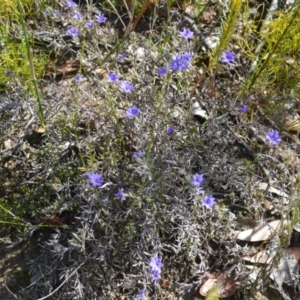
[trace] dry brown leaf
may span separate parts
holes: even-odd
[[[195,18],[197,13],[197,11],[194,5],[190,4],[189,4],[184,7],[184,11],[186,14],[187,15],[192,18]]]
[[[64,75],[72,73],[73,74],[77,73],[80,67],[80,61],[77,59],[73,59],[61,64],[57,64],[54,66],[49,65],[46,67],[45,74],[46,77],[52,77],[50,78],[60,75]]]
[[[281,288],[282,284],[284,283],[290,286],[294,286],[295,281],[298,275],[299,268],[300,248],[296,247],[289,247],[291,248],[284,249],[277,267],[273,269],[272,273],[270,274],[270,278],[276,282],[277,286]]]
[[[243,226],[248,226],[253,227],[257,225],[257,221],[256,221],[253,219],[246,217],[238,216],[234,221]]]
[[[248,261],[252,263],[256,263],[267,264],[271,263],[275,256],[274,254],[269,254],[267,250],[263,250],[253,255],[247,255],[242,257],[242,259]]]
[[[274,258],[276,254],[276,251],[272,253],[269,252],[271,251],[263,250],[255,254],[250,255],[246,255],[241,258],[252,263],[269,264],[271,263]],[[290,248],[283,249],[283,255],[292,255],[294,259],[300,262],[300,247],[288,247]]]
[[[284,251],[288,254],[290,254],[294,256],[296,260],[300,263],[300,247],[292,246],[293,247],[286,248]]]
[[[261,224],[254,227],[254,228],[243,231],[238,234],[237,239],[245,241],[255,242],[260,241],[264,241],[269,239],[276,234],[283,230],[283,228],[288,226],[291,222],[286,220],[285,221],[277,220],[265,224]]]
[[[100,68],[96,68],[93,72],[94,74],[99,75],[102,77],[104,77],[108,75],[108,74],[107,70]]]
[[[274,209],[274,205],[269,201],[270,200],[264,199],[263,204],[266,211],[272,211],[270,210]]]
[[[211,22],[216,16],[216,12],[213,10],[209,10],[211,11],[205,11],[203,14],[203,19],[207,22]]]
[[[257,188],[260,190],[262,190],[266,191],[266,190],[271,193],[275,194],[282,197],[288,198],[289,196],[289,195],[282,191],[272,186],[267,183],[266,183],[263,182],[259,183]]]
[[[94,130],[99,130],[100,126],[100,123],[94,120],[90,120],[84,121],[86,120],[80,120],[79,125],[85,128],[88,128]]]
[[[294,115],[296,116],[288,116],[286,119],[284,127],[287,131],[293,131],[297,132],[300,131],[300,116],[298,115]]]
[[[200,287],[199,292],[202,296],[206,296],[213,287],[217,289],[216,290],[220,298],[226,298],[232,296],[236,291],[238,287],[238,283],[240,282],[240,279],[228,273],[215,272],[213,273],[206,273],[204,276],[202,283]]]

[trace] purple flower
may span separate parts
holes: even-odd
[[[125,199],[124,189],[122,188],[120,189],[119,189],[117,193],[114,195],[122,201],[126,200]]]
[[[68,29],[66,33],[69,35],[70,35],[74,37],[78,36],[79,31],[78,30],[77,28],[72,28]]]
[[[114,72],[110,72],[108,75],[108,81],[110,82],[114,82],[118,80],[119,79],[119,75],[118,74]]]
[[[74,12],[72,15],[72,18],[76,19],[80,19],[84,16],[82,14],[78,12]]]
[[[138,107],[134,106],[133,106],[129,108],[128,108],[126,112],[126,116],[129,118],[131,118],[131,119],[136,117],[139,113],[140,111]]]
[[[194,187],[198,187],[202,186],[204,182],[204,178],[202,174],[195,173],[197,174],[193,175],[193,179],[192,184]]]
[[[136,299],[143,299],[145,297],[146,293],[146,289],[142,289],[142,291],[141,289],[137,295],[136,294]]]
[[[167,67],[161,67],[159,68],[157,73],[159,77],[164,77],[167,73]]]
[[[178,54],[174,54],[176,55],[173,55],[173,57],[171,61],[170,66],[173,71],[178,71],[182,70],[182,55]]]
[[[6,70],[4,73],[5,76],[9,77],[11,75],[11,71],[10,70]]]
[[[161,269],[163,266],[162,261],[163,260],[157,257],[152,257],[149,265],[151,267],[149,268],[153,268],[156,269],[154,268]]]
[[[66,6],[69,8],[73,8],[78,6],[76,3],[71,0],[66,0]]]
[[[174,132],[174,128],[173,127],[169,127],[167,130],[167,134],[170,135]]]
[[[156,269],[150,269],[150,274],[152,278],[152,280],[157,281],[161,278],[161,274],[160,270]]]
[[[270,130],[266,135],[266,137],[271,145],[275,145],[281,141],[282,141],[282,140],[279,135],[278,131],[274,130]]]
[[[229,63],[233,63],[234,62],[236,58],[235,54],[229,51],[223,51],[221,55],[221,62],[229,64]]]
[[[194,31],[193,33],[190,29],[186,28],[183,28],[181,32],[179,33],[179,37],[180,36],[186,39],[190,39],[194,37]]]
[[[118,60],[122,61],[124,59],[128,56],[127,55],[126,53],[122,53],[118,55]]]
[[[241,104],[240,111],[242,112],[246,112],[248,109],[248,105],[244,104],[242,106]]]
[[[98,23],[102,24],[100,23],[105,23],[107,19],[102,13],[95,15],[95,19]]]
[[[206,196],[202,201],[202,205],[208,209],[209,209],[213,208],[211,207],[216,204],[215,200],[216,199],[211,196]]]
[[[161,270],[163,266],[162,261],[160,258],[156,257],[152,257],[149,266],[150,270],[150,274],[153,280],[156,281],[160,279],[161,277]]]
[[[86,23],[85,26],[90,29],[93,27],[94,23],[93,21],[90,21]]]
[[[174,54],[170,64],[170,67],[174,72],[186,70],[191,67],[191,60],[193,56],[193,53],[189,52],[185,52],[184,54]]]
[[[191,52],[185,52],[184,54],[183,52],[182,59],[189,62],[190,62],[193,56],[193,53]]]
[[[196,188],[196,194],[199,195],[203,195],[204,194],[204,190],[201,188]]]
[[[55,17],[59,17],[60,15],[60,13],[58,9],[57,9],[53,11],[53,16]]]
[[[133,151],[132,157],[135,158],[140,158],[144,156],[144,152],[142,150],[138,150],[134,152]]]
[[[83,76],[84,75],[78,74],[74,77],[75,82],[78,83],[82,80]]]
[[[130,82],[123,80],[122,79],[119,83],[120,86],[122,91],[127,94],[132,92],[133,88],[132,82],[131,84]]]
[[[88,178],[90,180],[90,184],[95,187],[100,186],[102,186],[104,182],[101,174],[95,173],[86,173],[82,176],[85,178]]]

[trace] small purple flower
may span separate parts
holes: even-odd
[[[152,257],[149,266],[150,270],[150,274],[153,280],[156,281],[160,279],[161,277],[161,270],[163,266],[162,261],[160,258],[156,257]]]
[[[77,19],[81,19],[83,16],[84,15],[78,12],[74,12],[72,15],[72,18]]]
[[[66,6],[69,8],[73,8],[78,6],[76,3],[71,0],[66,0]]]
[[[167,134],[170,135],[174,132],[174,128],[173,127],[169,127],[167,130]]]
[[[211,207],[216,204],[215,200],[216,199],[211,196],[206,196],[202,201],[202,205],[208,209],[209,209],[213,208]]]
[[[198,187],[202,186],[204,182],[204,178],[202,174],[195,173],[197,174],[193,175],[193,179],[192,184],[194,187]]]
[[[182,54],[182,59],[188,62],[190,62],[193,56],[193,53],[191,52],[186,52]]]
[[[161,274],[160,270],[156,269],[150,269],[150,274],[152,278],[152,280],[157,281],[161,278]]]
[[[82,80],[83,76],[84,75],[78,74],[76,75],[75,75],[74,79],[76,83],[78,83]]]
[[[122,188],[120,189],[119,189],[117,193],[114,195],[122,201],[126,200],[125,199],[124,189]]]
[[[140,158],[144,156],[144,152],[140,149],[138,150],[134,152],[133,151],[132,157],[135,158]]]
[[[275,145],[279,143],[281,140],[282,142],[282,140],[279,135],[278,131],[274,130],[270,130],[266,135],[266,137],[271,145]]]
[[[104,182],[101,174],[95,173],[86,173],[82,176],[85,178],[88,178],[90,180],[90,184],[95,187],[100,186],[102,186]]]
[[[246,112],[248,109],[248,105],[244,104],[242,106],[241,104],[240,111],[242,112]]]
[[[105,23],[107,19],[102,13],[95,15],[95,21],[96,21],[101,24],[101,23]]]
[[[178,71],[182,70],[181,64],[182,66],[182,56],[179,54],[175,54],[172,59],[170,64],[170,68],[174,71]]]
[[[154,268],[154,269],[156,268],[161,269],[163,266],[162,261],[163,260],[157,257],[152,257],[149,265],[151,267],[149,268]]]
[[[72,28],[68,29],[66,33],[69,35],[70,35],[74,37],[78,36],[79,31],[78,30],[77,28]]]
[[[119,78],[119,74],[118,74],[115,72],[110,72],[108,75],[108,81],[112,83],[113,82],[117,81]]]
[[[190,29],[186,28],[183,28],[181,32],[179,33],[179,37],[180,36],[186,39],[192,39],[194,36],[194,31],[193,33]]]
[[[159,77],[164,77],[167,73],[168,72],[167,67],[161,67],[159,68],[157,73]]]
[[[6,70],[4,73],[5,76],[9,77],[11,75],[11,71],[10,70]]]
[[[60,13],[58,9],[57,9],[52,12],[54,17],[59,17],[60,15]]]
[[[122,79],[119,83],[120,86],[122,91],[127,94],[132,92],[133,88],[132,82],[131,84],[130,82],[123,80]]]
[[[133,106],[129,108],[128,108],[126,112],[126,116],[129,118],[131,118],[131,119],[136,117],[139,113],[140,111],[138,107],[134,106]]]
[[[122,53],[118,55],[118,60],[122,61],[123,60],[127,57],[127,53]]]
[[[170,67],[173,71],[178,72],[176,71],[181,71],[189,69],[191,65],[191,60],[193,56],[193,53],[189,52],[185,52],[184,54],[174,54],[170,64]]]
[[[229,51],[223,51],[221,55],[221,62],[222,62],[227,64],[232,63],[234,62],[236,58],[235,54]]]
[[[94,23],[93,21],[90,21],[86,23],[85,26],[90,29],[93,27]]]
[[[205,193],[203,189],[201,188],[196,188],[196,194],[199,195],[203,195]]]
[[[136,299],[143,299],[145,297],[146,293],[146,289],[142,289],[142,291],[141,289],[137,295],[136,294]]]

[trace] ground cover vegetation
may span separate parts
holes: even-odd
[[[131,299],[299,299],[300,224],[299,207],[299,156],[300,4],[296,1],[197,0],[193,1],[102,1],[2,0],[0,7],[0,238],[0,299]]]

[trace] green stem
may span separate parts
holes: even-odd
[[[19,19],[21,23],[24,34],[25,44],[26,42],[27,54],[28,60],[31,73],[33,79],[32,79],[34,87],[34,89],[36,97],[36,101],[39,118],[42,125],[45,126],[45,120],[42,108],[41,100],[41,96],[39,91],[38,84],[36,77],[32,54],[31,50],[27,31],[26,24],[23,17],[21,16],[24,16],[24,12],[23,7],[19,0],[17,2],[19,14],[20,15]]]

